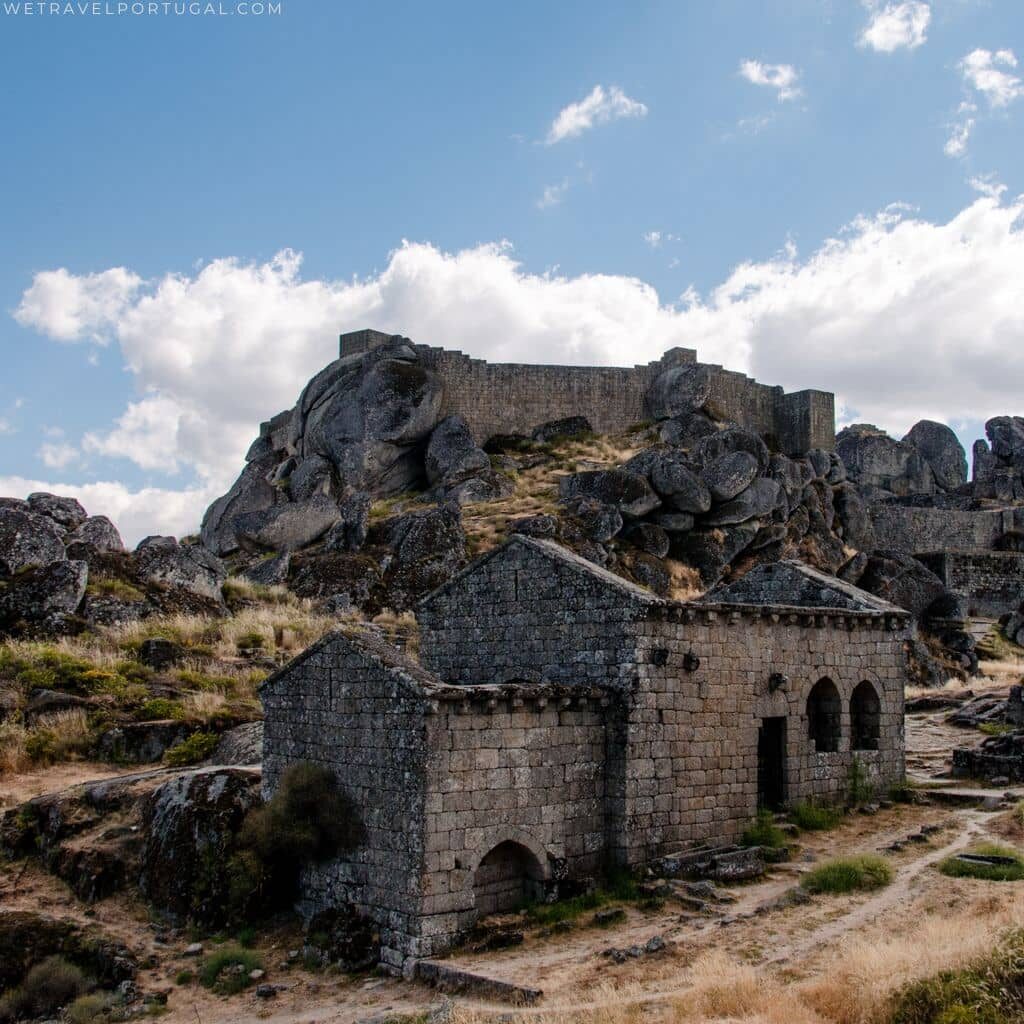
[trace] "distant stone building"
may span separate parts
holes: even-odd
[[[780,566],[782,587],[772,575],[698,604],[662,600],[547,541],[516,537],[476,561],[420,604],[420,663],[363,633],[338,631],[325,637],[265,682],[264,788],[271,795],[288,764],[305,760],[327,765],[362,812],[367,837],[359,850],[306,871],[303,896],[308,911],[350,902],[379,922],[384,962],[394,967],[447,949],[480,915],[516,906],[569,880],[588,880],[612,866],[636,867],[697,845],[736,839],[759,807],[841,795],[856,757],[879,788],[903,779],[903,696],[909,616],[901,610],[792,562]],[[766,603],[792,592],[809,605]]]
[[[445,381],[441,415],[459,414],[467,421],[476,439],[481,443],[494,434],[526,433],[540,422],[584,415],[597,433],[615,433],[652,418],[644,397],[653,381],[667,370],[681,366],[702,366],[708,373],[709,387],[708,406],[719,419],[733,421],[766,437],[778,449],[790,455],[802,455],[814,448],[830,450],[835,446],[834,395],[813,389],[787,393],[781,387],[764,385],[740,373],[711,364],[698,364],[695,350],[673,347],[655,362],[635,367],[595,367],[486,362],[458,351],[424,345],[413,346],[423,359]],[[341,357],[365,352],[394,340],[392,336],[372,329],[340,335]]]

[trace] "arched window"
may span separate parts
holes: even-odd
[[[528,901],[539,897],[541,890],[542,869],[534,854],[524,846],[511,840],[506,840],[493,848],[482,858],[474,876],[474,889],[476,908],[479,916],[516,910]]]
[[[838,750],[841,733],[841,701],[839,693],[834,683],[826,677],[819,680],[812,689],[807,702],[807,714],[809,726],[809,736],[817,752],[834,752]]]
[[[851,745],[853,750],[878,750],[880,725],[880,702],[874,686],[869,681],[862,681],[853,691],[850,704],[851,730]]]

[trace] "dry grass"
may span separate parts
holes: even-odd
[[[20,772],[28,769],[31,765],[32,761],[27,748],[28,731],[19,723],[11,721],[2,721],[0,725],[0,775]]]
[[[190,691],[181,698],[181,703],[185,716],[190,719],[205,721],[213,717],[225,709],[228,702],[226,696],[221,692],[215,690],[211,691]]]
[[[670,575],[670,588],[668,596],[675,600],[682,601],[690,601],[698,599],[704,592],[699,573],[695,568],[686,565],[673,559],[666,559],[665,563]]]
[[[462,513],[468,546],[474,556],[492,549],[507,536],[509,523],[515,519],[558,511],[558,481],[568,474],[586,469],[607,468],[621,464],[642,448],[644,443],[635,444],[636,436],[603,436],[591,438],[566,440],[553,449],[548,460],[538,466],[520,471],[513,477],[514,491],[509,497],[498,501],[481,503],[464,507]]]
[[[634,1024],[641,1020],[683,1024],[740,1022],[747,1024],[886,1024],[894,994],[909,984],[943,971],[961,969],[991,954],[1020,921],[1020,901],[986,897],[955,913],[940,905],[917,919],[905,934],[890,935],[883,921],[875,933],[850,937],[826,955],[814,957],[813,974],[804,980],[794,980],[788,969],[745,963],[717,949],[702,953],[687,967],[681,953],[674,954],[671,972],[660,977],[660,985],[672,984],[672,990],[659,993],[650,983],[606,983],[569,995],[565,1001],[539,1010],[522,1011],[516,1016],[529,1024]],[[483,1019],[469,1011],[456,1010],[456,1024],[476,1024]]]

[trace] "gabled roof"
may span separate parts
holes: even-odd
[[[425,608],[440,596],[455,588],[464,579],[475,573],[492,560],[506,558],[525,548],[572,572],[589,578],[632,602],[648,605],[656,605],[665,603],[645,589],[583,558],[554,541],[529,537],[516,534],[500,545],[472,562],[450,579],[423,598],[418,604],[418,608]]]
[[[717,604],[771,605],[873,612],[906,615],[905,610],[845,581],[822,572],[798,560],[784,560],[757,566],[740,579],[713,589],[702,599],[702,603]]]
[[[331,630],[270,676],[259,687],[261,693],[285,679],[314,655],[338,645],[346,646],[354,649],[366,659],[376,663],[395,681],[414,694],[425,697],[445,693],[452,688],[395,647],[366,631],[350,627],[339,627]]]

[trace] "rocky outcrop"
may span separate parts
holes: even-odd
[[[41,566],[24,570],[0,589],[0,633],[26,629],[30,632],[60,633],[68,631],[70,618],[79,606],[85,594],[88,577],[88,565],[83,561],[63,559]]]
[[[66,558],[63,535],[51,519],[30,510],[26,503],[25,508],[11,507],[0,507],[0,574],[13,575],[33,566],[39,566]]]
[[[150,536],[141,541],[135,550],[134,559],[137,572],[142,580],[188,591],[218,603],[222,601],[222,587],[227,575],[226,567],[218,558],[199,545],[182,545],[172,536]]]
[[[954,432],[945,424],[927,420],[923,420],[914,425],[903,439],[903,443],[911,445],[929,465],[937,488],[943,491],[953,491],[967,483],[967,462],[965,452]]]
[[[989,420],[985,426],[988,443],[981,439],[974,445],[974,493],[976,497],[993,499],[1003,502],[1024,502],[1024,417],[1012,416],[1001,416]]]
[[[228,864],[238,830],[246,813],[260,802],[260,775],[244,769],[210,768],[182,775],[161,785],[148,796],[142,809],[145,840],[141,855],[139,890],[159,910],[175,918],[213,926],[223,923],[228,906],[231,881]]]

